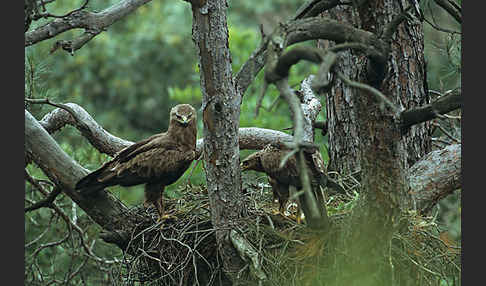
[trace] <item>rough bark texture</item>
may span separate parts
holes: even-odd
[[[382,105],[377,98],[360,91],[357,95],[357,117],[359,129],[360,151],[363,186],[367,193],[377,195],[374,199],[391,207],[410,206],[410,199],[406,192],[405,175],[408,167],[430,151],[431,145],[429,123],[413,126],[408,133],[402,136],[394,118]],[[386,76],[382,83],[377,87],[393,102],[404,109],[408,109],[429,103],[429,98],[426,91],[423,32],[421,23],[406,21],[399,26],[391,41],[390,55],[386,68]],[[403,9],[400,1],[370,1],[358,9],[363,29],[379,34]],[[370,76],[370,69],[364,66],[368,62],[363,59],[360,80],[366,82]]]
[[[191,1],[193,16],[193,39],[197,47],[199,54],[201,87],[203,96],[203,110],[204,138],[203,153],[205,165],[206,179],[211,207],[213,226],[217,229],[216,236],[225,271],[229,274],[237,273],[243,266],[242,262],[229,239],[230,230],[236,226],[244,208],[241,186],[241,177],[239,165],[239,155],[238,134],[241,96],[237,93],[233,80],[228,42],[227,18],[226,16],[227,4],[225,0],[209,1]]]
[[[65,104],[74,113],[75,117],[66,110],[65,109],[57,108],[45,115],[39,122],[46,130],[50,134],[57,132],[67,124],[69,124],[77,128],[86,139],[100,152],[112,156],[122,149],[134,143],[133,142],[122,139],[111,134],[98,124],[86,110],[80,106],[74,103],[69,103]]]
[[[328,171],[336,171],[342,174],[349,174],[361,170],[358,151],[359,136],[356,116],[354,112],[355,98],[354,93],[356,90],[346,85],[340,81],[335,81],[326,98],[327,118],[328,126],[329,158]],[[356,52],[352,50],[340,52],[334,68],[352,80],[357,77],[357,73],[356,66],[358,61]],[[349,23],[356,27],[360,28],[359,18],[353,15],[354,8],[346,6],[339,6],[324,13],[323,16],[332,18],[345,23]],[[325,49],[335,45],[335,43],[325,40],[318,41],[318,47]]]
[[[450,194],[454,191],[461,188],[462,183],[461,168],[461,144],[449,145],[444,149],[431,152],[418,162],[411,167],[409,172],[408,179],[411,190],[417,209],[423,213],[428,213],[437,202],[441,199]]]
[[[83,196],[74,190],[75,184],[89,172],[81,166],[67,155],[47,132],[29,112],[25,110],[25,149],[31,158],[56,185],[62,187],[63,191],[97,223],[107,231],[114,231],[122,229],[129,229],[135,225],[128,226],[132,221],[129,214],[128,208],[115,198],[109,192],[99,192],[95,195],[89,196]],[[122,248],[123,241],[115,241]]]
[[[392,38],[391,54],[392,58],[388,65],[388,71],[389,77],[385,79],[385,85],[379,89],[387,93],[400,96],[392,101],[404,109],[410,109],[427,104],[430,100],[426,93],[425,70],[425,64],[423,56],[423,32],[421,23],[404,22],[400,25],[397,32]],[[330,157],[329,170],[345,173],[350,173],[361,170],[360,160],[358,158],[358,140],[359,136],[355,105],[356,97],[366,96],[359,91],[344,85],[341,81],[337,81],[333,87],[327,99],[327,115],[329,130],[329,151]],[[361,15],[366,15],[363,9],[382,10],[379,15],[359,17],[354,7],[347,7],[340,6],[325,14],[342,22],[348,22],[356,27],[375,32],[371,27],[379,27],[382,31],[389,22],[392,16],[397,14],[401,10],[398,4],[394,7],[389,4],[382,4],[372,8],[362,7]],[[407,167],[412,165],[419,159],[431,150],[430,131],[430,122],[414,126],[404,137],[406,149]],[[336,68],[350,79],[357,79],[359,70],[355,67],[365,65],[365,59],[361,54],[354,51],[348,51],[340,53]],[[321,40],[318,45],[325,48],[332,44]],[[375,22],[376,17],[387,18],[387,21]],[[362,20],[367,23],[362,24]]]
[[[428,123],[413,126],[407,134],[403,135],[393,112],[377,97],[367,92],[346,87],[338,80],[328,96],[328,118],[330,142],[330,169],[340,172],[349,173],[360,169],[361,189],[362,196],[359,205],[354,212],[352,225],[356,227],[351,230],[349,235],[356,244],[350,247],[350,252],[359,257],[367,257],[372,259],[357,259],[353,262],[355,268],[370,273],[381,273],[377,276],[365,275],[361,285],[370,285],[378,283],[385,285],[393,285],[392,266],[386,261],[392,236],[397,227],[400,209],[411,206],[411,196],[408,191],[407,176],[408,167],[430,151],[431,145]],[[382,65],[363,55],[351,51],[343,53],[339,56],[337,69],[350,79],[371,85],[383,93],[389,100],[402,109],[408,109],[429,103],[426,91],[422,24],[403,21],[392,38],[386,65]],[[406,2],[386,0],[360,2],[363,6],[343,8],[333,16],[377,35],[382,35],[388,26],[402,10],[402,5]],[[380,74],[385,76],[383,81],[378,80]]]

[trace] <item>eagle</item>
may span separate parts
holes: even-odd
[[[159,220],[164,219],[162,196],[165,187],[177,181],[189,167],[196,156],[196,141],[197,137],[196,116],[196,111],[190,104],[180,104],[173,107],[170,112],[169,126],[166,132],[156,134],[135,143],[121,150],[110,160],[106,162],[99,168],[78,181],[75,188],[84,194],[90,194],[114,185],[131,186],[145,184],[145,206],[153,204],[158,212]]]
[[[283,168],[280,168],[280,164],[283,158],[287,155],[290,150],[281,149],[271,144],[267,144],[263,149],[252,154],[247,157],[241,162],[240,167],[242,171],[252,170],[266,173],[273,192],[274,198],[278,200],[279,204],[279,211],[283,213],[289,198],[289,187],[293,186],[298,190],[302,189],[302,184],[300,178],[300,172],[297,166],[296,156],[289,157]],[[324,187],[329,187],[340,193],[345,193],[344,189],[335,182],[328,178],[326,174],[326,169],[321,154],[317,151],[309,152],[305,151],[304,153],[306,164],[311,182],[311,187],[320,205],[324,202],[324,198],[320,190],[320,186]]]

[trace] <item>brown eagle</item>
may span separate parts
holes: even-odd
[[[250,155],[241,162],[241,171],[252,170],[266,173],[274,195],[274,198],[278,199],[279,205],[279,210],[282,214],[289,198],[289,186],[292,185],[298,190],[302,188],[300,177],[300,173],[297,167],[296,156],[290,156],[283,168],[279,168],[280,163],[289,151],[280,149],[275,146],[268,144],[261,150]],[[329,179],[326,174],[323,160],[319,152],[304,152],[310,179],[312,189],[319,203],[323,203],[323,197],[321,192],[319,186],[332,188],[339,192],[343,193],[344,189],[336,183]]]
[[[130,186],[141,184],[145,184],[145,204],[152,203],[158,211],[159,219],[163,218],[162,195],[165,187],[177,181],[188,168],[195,158],[197,128],[196,127],[196,110],[189,104],[180,104],[172,108],[170,112],[170,118],[168,130],[163,133],[156,134],[133,144],[121,150],[109,161],[104,163],[100,168],[81,179],[76,185],[76,189],[85,194],[96,192],[106,187],[115,185]]]

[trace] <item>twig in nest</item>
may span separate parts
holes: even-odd
[[[442,127],[440,124],[433,122],[432,125],[439,128],[446,136],[454,142],[457,143],[461,143],[460,140],[459,140],[456,138]]]

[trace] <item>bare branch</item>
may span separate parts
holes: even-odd
[[[331,76],[330,72],[334,65],[337,59],[337,55],[333,52],[329,51],[325,53],[325,54],[321,63],[316,77],[312,81],[310,87],[313,92],[317,94],[322,94],[325,92],[330,90],[332,86]]]
[[[404,111],[400,114],[401,126],[402,132],[407,132],[409,128],[413,125],[428,121],[438,117],[438,116],[452,111],[458,109],[462,107],[462,101],[461,90],[459,89],[442,96],[434,102],[421,107],[409,110]]]
[[[462,16],[461,11],[456,8],[457,7],[456,5],[452,5],[449,1],[443,0],[434,0],[437,5],[438,5],[448,12],[458,23],[462,24]]]
[[[301,103],[300,105],[304,116],[304,141],[314,142],[314,137],[315,133],[314,130],[317,117],[322,109],[322,105],[313,88],[317,77],[313,75],[309,75],[307,78],[302,81],[300,90],[297,93],[298,96]]]
[[[433,122],[432,125],[438,128],[447,137],[453,142],[457,144],[461,143],[460,140],[456,138],[446,130],[445,131],[444,127],[439,124],[435,122]]]
[[[112,156],[122,149],[134,143],[133,142],[122,139],[111,134],[98,124],[84,108],[74,103],[67,103],[58,106],[62,108],[55,109],[44,116],[40,122],[39,122],[45,130],[51,134],[59,130],[67,124],[71,125],[77,128],[88,141],[100,152]],[[67,111],[66,107],[71,111]]]
[[[250,269],[253,274],[261,281],[267,280],[267,276],[262,268],[261,259],[259,256],[259,253],[251,243],[250,243],[241,235],[234,229],[230,231],[229,236],[232,243],[238,252],[239,256],[246,261],[250,260],[251,264],[250,265]]]
[[[81,48],[85,44],[101,32],[101,30],[86,30],[82,35],[77,38],[73,40],[62,40],[55,42],[54,46],[51,48],[50,52],[51,54],[55,52],[58,48],[61,48],[66,51],[70,53],[71,56],[73,56],[75,51]]]
[[[264,61],[265,57],[266,48],[266,44],[264,41],[258,48],[254,50],[248,59],[241,67],[234,78],[236,88],[239,93],[242,97],[249,86],[250,86],[254,79],[263,67],[265,63]]]
[[[423,213],[429,212],[437,203],[441,199],[450,194],[454,191],[461,188],[462,184],[461,159],[461,144],[448,145],[443,149],[431,152],[411,167],[409,171],[408,179],[412,194],[412,196],[416,202],[418,210]]]
[[[292,18],[293,20],[307,18],[314,17],[325,11],[330,9],[333,8],[339,4],[340,4],[340,0],[310,0],[305,2],[302,6],[298,8],[296,13],[294,17]]]
[[[461,32],[447,29],[445,28],[440,27],[437,25],[433,23],[427,19],[424,18],[425,22],[429,24],[431,26],[438,31],[439,31],[452,34],[462,34]]]
[[[116,229],[122,225],[130,223],[130,218],[127,207],[107,192],[99,192],[94,196],[84,196],[74,190],[75,183],[89,172],[68,156],[32,115],[25,109],[25,151],[32,156],[34,162],[39,166],[50,180],[63,189],[64,193],[67,195],[91,217],[96,222],[102,227],[108,230],[112,230]]]
[[[336,42],[337,44],[346,43],[354,43],[344,48],[354,48],[365,52],[367,56],[374,59],[378,63],[386,62],[386,58],[388,47],[386,43],[378,38],[373,33],[355,28],[347,24],[326,18],[299,18],[298,14],[290,21],[281,25],[278,32],[271,37],[280,36],[283,40],[283,48],[299,42],[318,39],[325,39]],[[268,40],[264,40],[262,44],[252,53],[250,57],[242,66],[234,78],[239,93],[243,96],[248,87],[265,64],[265,59],[268,46],[267,47]],[[323,4],[324,2],[333,3],[333,1],[318,1]],[[314,4],[319,3],[314,0]],[[302,6],[309,5],[307,3]]]
[[[27,212],[35,210],[44,207],[52,207],[52,204],[56,198],[62,191],[62,189],[58,187],[56,187],[49,193],[41,186],[37,180],[33,178],[28,174],[26,170],[25,171],[25,176],[28,182],[37,189],[43,193],[46,197],[46,198],[33,204],[30,206],[24,209],[24,212]]]
[[[326,229],[329,223],[326,210],[324,205],[318,205],[317,200],[311,189],[310,180],[306,166],[304,154],[300,146],[303,141],[310,139],[305,137],[304,125],[305,120],[303,111],[301,107],[301,103],[288,84],[287,78],[283,78],[275,83],[282,96],[283,96],[288,103],[290,108],[294,125],[294,139],[295,149],[299,150],[297,157],[297,167],[301,170],[300,175],[300,179],[302,183],[304,194],[302,198],[300,198],[302,211],[303,210],[310,228],[322,230]]]
[[[291,66],[297,63],[301,60],[305,60],[316,63],[320,63],[322,60],[322,52],[320,49],[308,47],[296,47],[282,54],[275,63],[274,67],[270,65],[269,66],[265,73],[265,81],[268,83],[274,83],[279,80],[287,77],[289,73]]]
[[[286,47],[296,43],[309,40],[324,39],[332,41],[337,44],[354,42],[352,43],[360,43],[368,46],[370,50],[372,49],[376,50],[373,54],[374,57],[381,62],[386,62],[386,58],[388,46],[385,42],[381,40],[374,34],[370,32],[356,28],[350,25],[334,20],[322,17],[324,18],[311,18],[295,20],[286,25],[285,34],[286,32]]]
[[[85,109],[74,103],[59,104],[59,106],[69,107],[72,113],[76,114],[75,118],[67,111],[61,108],[55,109],[44,116],[39,122],[46,131],[52,134],[58,131],[67,124],[71,125],[79,130],[85,138],[87,138],[94,148],[101,152],[112,156],[124,148],[134,143],[115,136],[110,133],[97,123]],[[239,128],[239,141],[240,149],[250,149],[254,150],[261,149],[266,145],[270,143],[292,143],[293,137],[286,133],[269,129],[253,127],[246,128]],[[197,141],[197,145],[196,149],[197,157],[202,153],[203,140],[202,138]],[[79,127],[86,126],[86,128]]]
[[[85,29],[85,33],[77,39],[70,41],[63,41],[55,45],[66,49],[71,53],[80,48],[93,37],[103,31],[115,22],[126,16],[141,6],[152,0],[123,0],[98,13],[89,12],[84,10],[76,10],[35,29],[35,30],[25,33],[25,47],[30,46],[39,42],[56,36],[66,31],[77,28],[81,28]]]

